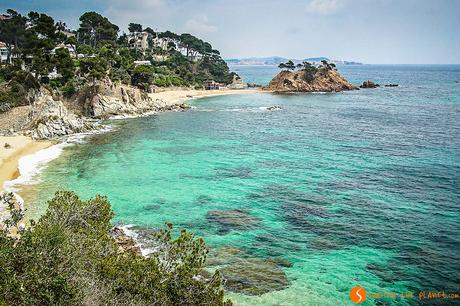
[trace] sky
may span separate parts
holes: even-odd
[[[65,21],[72,29],[77,29],[79,24],[78,17],[86,11],[95,11],[107,17],[125,31],[129,22],[141,23],[145,27],[149,26],[158,31],[170,30],[179,33],[191,33],[211,43],[226,58],[278,56],[296,59],[309,57],[324,56],[333,59],[352,60],[366,63],[393,64],[460,64],[460,0],[454,0],[71,0],[0,0],[0,10],[4,11],[8,8],[12,8],[22,13],[26,13],[32,10],[49,14],[57,20]]]

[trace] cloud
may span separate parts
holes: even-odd
[[[186,21],[185,25],[184,26],[185,31],[194,33],[195,34],[204,34],[213,32],[217,31],[217,27],[213,25],[210,24],[206,15],[198,15]]]
[[[168,18],[171,11],[167,0],[111,0],[107,2],[107,6],[103,13],[106,16],[113,22],[125,30],[129,22],[133,22],[140,23],[146,26],[154,27],[158,22]]]
[[[315,14],[328,15],[336,13],[339,9],[341,9],[345,1],[341,0],[312,0],[307,4],[306,9],[307,12]]]

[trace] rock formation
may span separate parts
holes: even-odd
[[[135,240],[135,239],[127,235],[123,229],[119,227],[116,226],[112,228],[110,232],[110,236],[114,239],[119,248],[119,251],[123,253],[133,253],[138,255],[142,255],[141,249]]]
[[[318,68],[315,73],[310,76],[303,70],[293,71],[295,72],[287,71],[282,71],[271,80],[267,87],[263,88],[266,90],[278,92],[338,92],[348,90],[358,89],[349,82],[335,70],[324,68]]]
[[[360,88],[376,88],[381,86],[370,80],[366,80],[368,81],[364,81],[362,85],[360,85]]]
[[[76,133],[86,132],[95,128],[96,127],[95,123],[85,118],[81,118],[70,112],[68,110],[64,105],[62,101],[56,100],[45,90],[42,90],[37,96],[29,114],[29,122],[27,128],[31,136],[36,139],[47,139],[59,136],[63,136]]]
[[[248,88],[248,84],[244,83],[240,77],[239,79],[239,77],[235,75],[234,74],[232,83],[228,85],[227,86],[228,89],[243,89]]]
[[[137,88],[119,84],[114,84],[108,80],[99,82],[93,86],[80,89],[78,93],[69,99],[53,97],[52,93],[43,87],[39,90],[33,91],[28,98],[32,101],[29,106],[22,107],[23,116],[17,120],[9,120],[5,126],[10,129],[9,133],[20,132],[37,139],[47,139],[94,130],[98,125],[97,119],[103,119],[118,115],[140,115],[148,112],[165,111],[182,111],[189,108],[187,104],[180,102],[176,104],[166,103],[160,99],[154,99],[147,93]],[[2,118],[18,117],[17,112],[18,108],[14,108],[2,114]],[[4,124],[0,124],[0,129],[5,130]],[[2,123],[7,120],[2,119]]]
[[[119,84],[114,84],[108,80],[98,83],[87,96],[85,103],[85,108],[90,116],[97,118],[106,118],[114,115],[131,114],[139,114],[158,109],[159,101],[155,101],[149,97],[148,93],[143,92],[139,89]]]

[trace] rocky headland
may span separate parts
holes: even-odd
[[[189,108],[186,101],[194,97],[236,93],[242,91],[236,89],[230,90],[219,90],[213,91],[195,90],[188,88],[171,88],[161,91],[145,92],[135,87],[112,82],[108,79],[84,88],[69,98],[54,95],[44,86],[30,94],[30,102],[28,106],[15,107],[0,114],[0,135],[23,135],[30,136],[35,139],[51,139],[76,133],[88,132],[99,128],[101,119],[123,116],[134,116],[167,111],[182,111]]]
[[[349,82],[336,70],[325,67],[318,68],[310,67],[312,69],[303,69],[295,71],[284,70],[274,77],[264,89],[269,91],[289,93],[290,92],[338,92],[359,89]]]

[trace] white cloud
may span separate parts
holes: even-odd
[[[186,21],[184,28],[185,31],[194,33],[195,34],[204,34],[213,32],[217,31],[217,27],[213,25],[210,24],[206,15],[198,15]]]
[[[338,11],[344,5],[343,0],[312,0],[307,4],[306,8],[307,12],[316,14],[327,15],[332,14]]]
[[[168,18],[171,11],[167,0],[111,0],[107,2],[107,7],[103,13],[106,16],[113,22],[118,25],[122,29],[126,29],[129,22],[141,23],[145,28],[146,26],[155,27],[158,23],[158,22]]]

